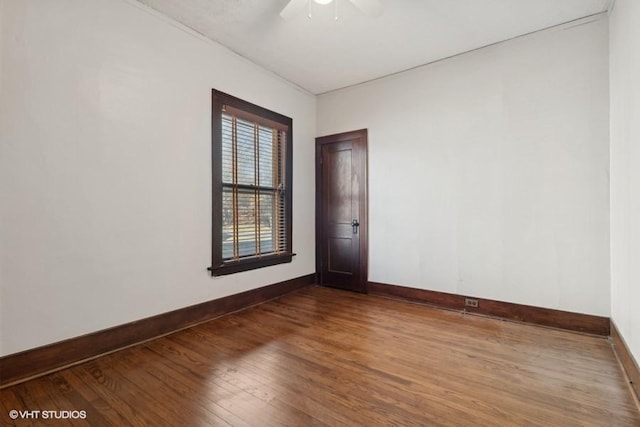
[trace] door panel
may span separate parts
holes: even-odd
[[[367,228],[366,205],[366,130],[316,138],[317,190],[316,200],[317,208],[316,232],[317,238],[317,268],[320,284],[361,292],[366,292],[367,268],[366,232]]]
[[[352,242],[351,238],[336,238],[328,237],[327,258],[328,259],[327,266],[328,273],[352,274],[353,268],[353,261],[351,253],[352,251]]]
[[[352,150],[351,143],[336,143],[322,146],[322,155],[323,161],[326,165],[326,173],[323,174],[323,183],[326,189],[328,203],[324,207],[328,216],[327,220],[331,223],[337,224],[342,223],[351,223],[352,217],[351,193],[352,161]]]

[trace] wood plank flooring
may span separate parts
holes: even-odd
[[[434,309],[429,307],[313,286],[266,303],[62,371],[1,390],[0,425],[76,425],[105,426],[142,425],[167,426],[205,426],[212,425],[251,426],[363,425],[548,426],[640,426],[640,414],[607,339]],[[8,411],[55,411],[26,418],[10,419]],[[55,416],[70,416],[59,411],[85,411],[85,418],[51,420]]]

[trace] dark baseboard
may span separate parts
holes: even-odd
[[[55,343],[5,356],[0,358],[0,388],[4,387],[106,354],[121,349],[189,327],[205,321],[267,301],[315,283],[315,273],[304,276],[176,310]]]
[[[623,368],[626,373],[631,387],[635,394],[637,399],[640,401],[640,368],[637,362],[631,353],[623,337],[616,326],[615,322],[611,321],[611,335],[614,350]]]
[[[368,282],[368,290],[370,294],[422,303],[449,309],[490,316],[521,322],[597,335],[604,336],[610,336],[610,318],[524,305],[447,293],[379,283]],[[478,300],[478,307],[471,307],[465,306],[465,298],[472,298]]]

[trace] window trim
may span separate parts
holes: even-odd
[[[292,141],[292,119],[280,114],[212,88],[212,256],[211,265],[208,269],[214,277],[290,262],[295,254],[292,251],[292,172],[293,168]],[[222,252],[222,204],[223,200],[222,153],[222,112],[225,105],[237,110],[243,111],[252,116],[287,127],[285,142],[285,197],[286,249],[284,253],[253,256],[235,260],[224,260]]]

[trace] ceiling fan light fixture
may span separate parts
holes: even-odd
[[[334,19],[337,19],[338,13],[338,0],[289,0],[285,7],[281,10],[280,15],[283,19],[288,20],[293,18],[297,13],[303,11],[306,5],[307,9],[307,16],[311,18],[313,2],[320,5],[327,5],[333,3],[335,7],[334,12]],[[380,16],[382,9],[381,0],[342,0],[346,3],[348,2],[353,4],[358,9],[365,14],[374,17]]]

